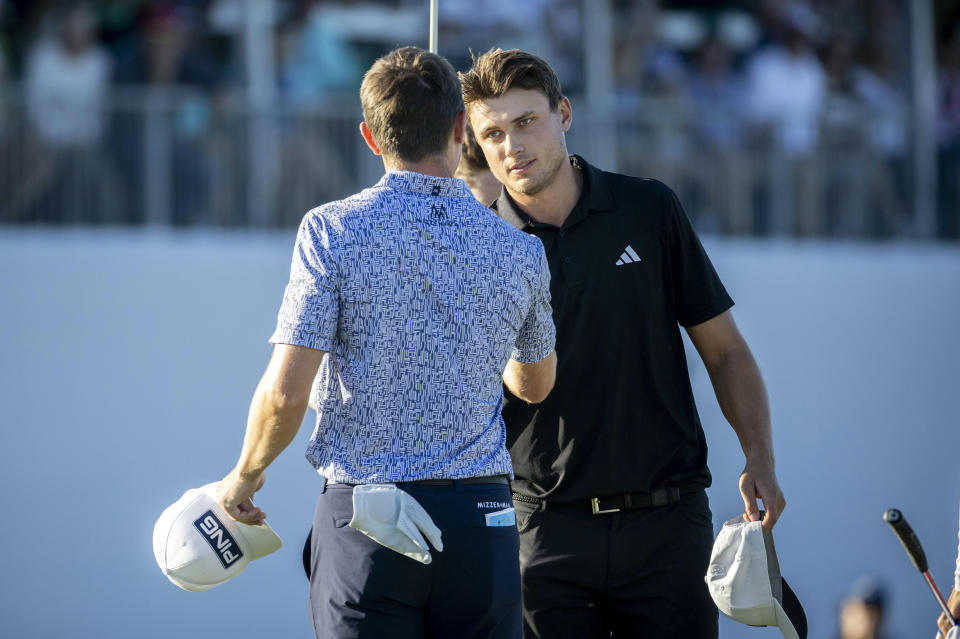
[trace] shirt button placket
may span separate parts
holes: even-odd
[[[565,246],[566,242],[561,240],[565,239],[566,232],[562,228],[557,231],[556,243],[557,247],[557,252],[560,257],[560,261],[564,272],[565,279],[570,282],[571,271],[573,259],[570,255],[566,254]]]

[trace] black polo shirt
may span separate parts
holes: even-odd
[[[557,331],[558,370],[555,388],[543,403],[529,406],[506,391],[503,412],[518,492],[562,503],[627,492],[645,492],[680,481],[710,485],[706,442],[694,402],[679,326],[693,326],[719,315],[733,305],[673,191],[660,182],[603,172],[572,155],[570,160],[583,171],[583,190],[575,207],[561,228],[536,222],[520,210],[504,191],[494,206],[500,216],[542,240],[550,267],[553,316]]]

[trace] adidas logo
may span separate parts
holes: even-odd
[[[636,262],[640,262],[641,260],[640,256],[636,253],[632,247],[628,245],[616,263],[617,266],[619,266]]]

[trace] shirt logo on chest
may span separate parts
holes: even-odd
[[[616,266],[622,266],[628,264],[641,262],[641,258],[630,245],[627,245],[624,251],[616,262]]]

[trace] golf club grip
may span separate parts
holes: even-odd
[[[913,565],[922,573],[927,572],[928,568],[927,560],[918,538],[899,510],[895,509],[888,509],[884,514],[884,519],[891,528],[905,549]]]

